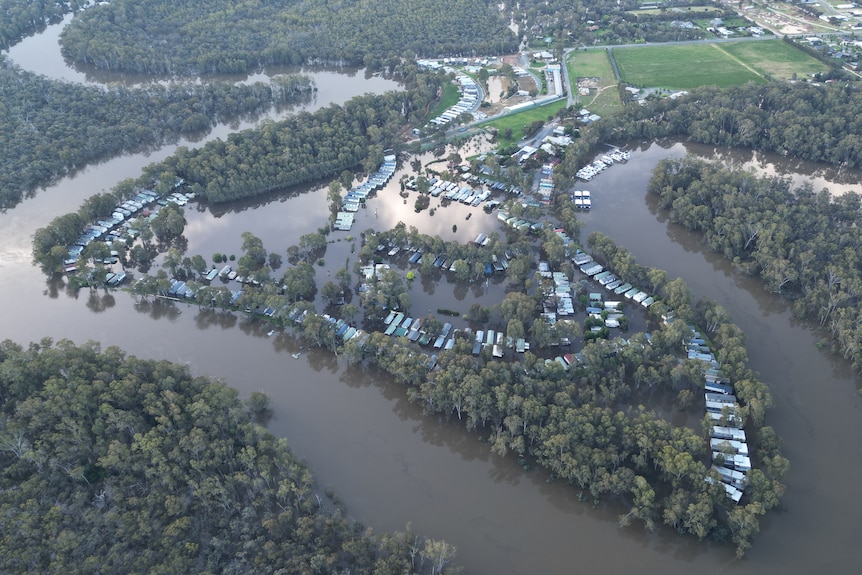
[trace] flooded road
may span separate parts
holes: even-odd
[[[769,514],[745,561],[737,561],[729,547],[682,538],[664,528],[651,535],[638,528],[617,528],[618,506],[579,501],[578,490],[548,479],[542,471],[525,472],[512,459],[491,455],[489,446],[454,422],[427,416],[406,399],[405,390],[374,370],[349,369],[343,360],[316,349],[291,358],[301,345],[285,333],[267,337],[268,328],[239,316],[179,305],[137,301],[125,292],[83,291],[74,298],[29,265],[31,233],[58,215],[77,209],[83,199],[139,172],[142,167],[173,152],[172,146],[153,154],[124,157],[89,168],[0,215],[0,291],[4,302],[0,335],[25,344],[47,336],[119,346],[131,354],[186,363],[197,374],[216,376],[246,394],[260,390],[270,395],[275,416],[271,425],[313,469],[322,488],[331,485],[346,504],[349,514],[377,530],[402,530],[408,521],[416,532],[447,540],[459,548],[457,559],[468,573],[525,574],[568,574],[577,572],[686,574],[697,573],[769,574],[858,573],[862,568],[857,546],[862,537],[862,499],[858,495],[858,478],[862,473],[862,404],[856,379],[842,362],[816,348],[820,336],[791,318],[786,305],[749,278],[737,276],[720,257],[705,250],[698,237],[670,223],[645,193],[650,170],[660,158],[681,156],[688,151],[714,156],[712,150],[669,143],[635,150],[628,164],[614,166],[581,188],[592,190],[593,210],[584,216],[584,233],[600,230],[633,252],[641,264],[659,267],[685,279],[695,294],[710,296],[726,308],[747,334],[751,365],[772,388],[777,406],[766,417],[784,439],[786,456],[791,460],[784,510]],[[285,192],[244,205],[220,207],[215,214],[188,210],[190,253],[238,250],[242,231],[255,231],[270,251],[282,250],[322,224],[327,213],[322,185],[300,194]],[[458,204],[415,215],[413,193],[405,205],[396,188],[401,173],[360,213],[352,235],[370,227],[388,227],[401,220],[423,232],[463,241],[499,228],[496,216]],[[410,290],[418,307],[467,307],[471,301],[498,302],[505,286],[492,284],[487,295],[441,281],[429,295],[419,281]],[[330,264],[351,256],[344,233],[326,252]],[[342,81],[361,93],[373,89],[359,76]],[[779,159],[769,159],[779,172],[783,169]]]

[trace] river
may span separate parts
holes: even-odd
[[[232,314],[204,311],[187,305],[137,304],[127,293],[83,292],[73,298],[29,264],[29,236],[57,215],[76,209],[84,198],[127,177],[135,177],[143,166],[173,152],[173,145],[148,156],[132,155],[90,167],[0,215],[0,292],[6,302],[0,336],[24,343],[46,336],[115,345],[141,357],[166,359],[187,364],[195,373],[219,377],[245,394],[259,390],[270,394],[275,415],[271,425],[313,469],[321,486],[332,486],[346,504],[350,515],[379,531],[403,529],[408,520],[415,531],[452,542],[459,548],[457,559],[469,573],[526,574],[564,574],[583,571],[606,573],[717,573],[802,575],[813,572],[856,573],[862,565],[856,546],[862,537],[862,499],[856,494],[862,463],[859,383],[843,362],[815,348],[820,335],[792,319],[786,305],[748,278],[737,276],[718,255],[707,252],[697,237],[670,223],[644,193],[650,170],[660,158],[692,153],[716,156],[710,148],[671,143],[642,145],[627,164],[614,166],[583,187],[593,192],[593,211],[584,215],[585,234],[598,229],[630,249],[642,264],[659,267],[685,279],[696,294],[707,295],[726,307],[747,334],[751,365],[771,387],[777,403],[766,419],[783,437],[792,466],[786,480],[785,510],[769,513],[746,559],[738,562],[729,547],[679,537],[663,528],[650,535],[638,527],[618,529],[616,505],[579,502],[577,490],[557,482],[550,484],[542,471],[525,472],[511,459],[490,455],[489,446],[454,422],[427,416],[407,401],[404,389],[377,373],[350,368],[330,354],[315,350],[293,359],[299,343],[282,333],[267,337],[268,329]],[[303,194],[286,193],[215,212],[189,211],[190,242],[208,256],[221,237],[235,238],[246,229],[265,229],[264,245],[271,250],[285,248],[315,223],[325,193],[314,187]],[[500,224],[478,210],[466,221],[467,206],[455,205],[415,217],[390,185],[360,216],[355,232],[404,219],[428,233],[445,232],[462,240]],[[500,301],[504,285],[491,285],[486,294],[480,287],[416,282],[410,292],[419,307],[467,307],[471,301]],[[371,80],[360,74],[339,80],[336,94],[318,93],[318,99],[372,91]],[[723,158],[785,170],[779,159],[722,151]],[[333,262],[349,257],[348,241],[332,243],[326,257]],[[304,221],[284,219],[297,213],[308,214]]]

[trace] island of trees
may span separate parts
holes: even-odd
[[[0,561],[0,571],[14,573],[290,573],[450,574],[455,549],[443,541],[424,539],[410,532],[376,535],[343,517],[339,508],[318,493],[311,474],[290,451],[285,440],[275,438],[260,425],[268,416],[267,398],[260,393],[240,402],[236,391],[206,378],[193,377],[184,365],[136,359],[112,347],[102,351],[96,343],[75,346],[71,342],[44,340],[24,348],[7,340],[0,344]]]
[[[126,153],[150,150],[176,140],[181,136],[193,137],[205,134],[217,123],[267,110],[274,104],[301,101],[313,92],[313,83],[308,76],[284,76],[274,78],[272,82],[247,85],[225,83],[152,85],[132,88],[119,85],[103,88],[56,81],[21,70],[0,55],[0,89],[3,105],[0,109],[0,200],[0,209],[12,208],[25,196],[93,162]]]
[[[860,251],[862,236],[857,224],[862,204],[857,193],[851,192],[833,197],[825,190],[815,193],[809,183],[793,189],[789,181],[779,178],[756,177],[752,173],[690,158],[679,160],[664,160],[656,167],[648,190],[660,197],[662,207],[668,209],[672,220],[703,234],[704,240],[714,251],[721,253],[743,272],[758,276],[768,288],[790,300],[797,315],[815,321],[832,335],[836,351],[851,362],[855,370],[862,371],[862,333],[858,325],[862,287]]]

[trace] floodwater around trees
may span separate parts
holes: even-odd
[[[166,303],[138,303],[126,292],[82,291],[74,298],[30,265],[30,234],[56,216],[76,209],[85,198],[139,172],[142,167],[173,152],[172,146],[150,155],[125,156],[86,169],[0,215],[0,293],[3,297],[1,337],[25,343],[47,336],[119,346],[131,354],[186,363],[196,373],[219,377],[245,394],[262,390],[270,395],[275,416],[271,425],[315,471],[321,487],[332,486],[346,504],[349,514],[377,530],[403,529],[408,520],[416,532],[447,540],[459,548],[457,559],[469,573],[523,574],[615,573],[711,573],[803,575],[813,572],[854,573],[862,567],[857,548],[862,527],[862,499],[858,495],[858,478],[862,473],[862,396],[845,363],[816,348],[821,335],[792,319],[787,306],[752,279],[738,276],[720,256],[708,252],[697,236],[669,222],[645,193],[650,171],[659,159],[691,153],[732,157],[743,163],[747,154],[673,143],[638,146],[627,164],[614,166],[580,188],[592,190],[593,210],[584,215],[583,239],[591,231],[601,231],[631,251],[642,265],[659,267],[684,279],[696,294],[709,296],[724,306],[747,334],[751,365],[771,387],[776,405],[766,417],[782,437],[792,466],[786,477],[785,509],[769,513],[745,560],[737,562],[730,547],[681,538],[664,528],[650,535],[637,526],[620,530],[616,519],[624,510],[614,504],[580,501],[578,489],[548,480],[545,472],[521,470],[512,457],[501,458],[457,421],[441,421],[408,402],[403,388],[374,370],[363,371],[324,351],[306,350],[298,360],[291,357],[302,345],[287,334],[266,335],[270,328],[237,315]],[[327,207],[322,185],[299,194],[287,192],[249,204],[220,207],[212,214],[187,209],[189,245],[209,259],[220,238],[232,238],[238,249],[241,231],[259,232],[267,250],[281,250],[324,223]],[[352,236],[369,227],[387,228],[401,219],[425,232],[463,240],[501,228],[495,216],[459,204],[413,216],[414,192],[405,204],[397,193],[397,178],[360,214]],[[426,286],[418,279],[410,289],[416,315],[441,306],[465,311],[473,300],[487,305],[502,300],[504,284],[462,287],[444,280]],[[351,255],[347,240],[330,244],[324,259],[333,270]],[[361,74],[338,81],[338,93],[376,91]],[[766,157],[778,171],[797,168]],[[804,165],[800,178],[821,169]]]

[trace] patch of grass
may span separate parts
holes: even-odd
[[[623,81],[630,85],[676,89],[690,89],[705,85],[724,87],[751,82],[766,82],[765,76],[725,50],[726,44],[691,44],[687,45],[666,45],[619,49],[613,51]]]
[[[825,72],[829,70],[828,66],[786,42],[777,39],[765,41],[729,43],[722,45],[723,49],[756,70],[775,79],[791,79],[795,73],[799,78],[820,72]]]
[[[429,115],[427,116],[429,119],[437,117],[450,107],[456,104],[460,98],[460,94],[457,87],[453,83],[448,83],[444,85],[440,101],[436,107],[432,109]]]
[[[578,106],[586,108],[603,117],[622,110],[622,104],[620,100],[616,82],[611,64],[606,50],[592,50],[583,52],[574,52],[566,63]],[[576,83],[578,77],[595,77],[599,78],[598,92],[587,96],[578,96]]]
[[[502,144],[506,144],[516,142],[524,137],[523,128],[527,125],[538,120],[546,121],[549,116],[553,116],[560,109],[565,107],[566,103],[565,99],[536,107],[530,108],[525,110],[483,123],[482,127],[495,127],[498,131],[497,140]],[[512,137],[509,139],[504,138],[503,134],[507,128],[512,128]]]

